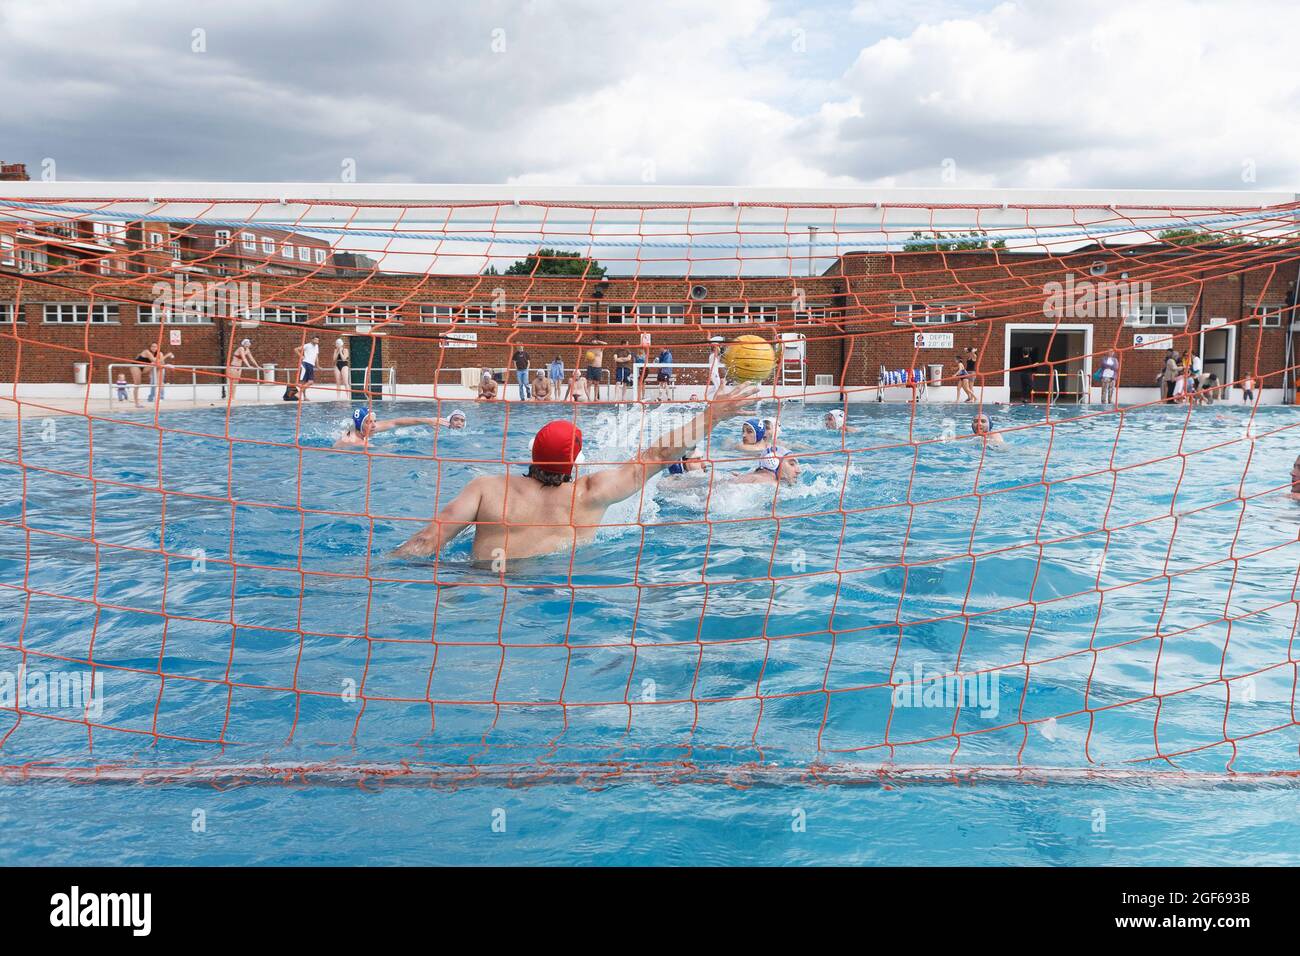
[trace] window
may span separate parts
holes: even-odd
[[[777,306],[773,304],[756,305],[736,304],[712,304],[701,306],[701,322],[705,324],[745,324],[761,322],[775,322],[777,317]]]
[[[300,261],[310,263],[311,261],[311,248],[304,246],[300,246],[298,249],[298,256]]]
[[[520,305],[516,311],[516,319],[521,322],[544,323],[586,323],[590,321],[590,311],[589,306],[572,303],[530,303]]]
[[[282,255],[284,258],[292,260],[295,256],[294,246],[287,242],[282,244]]]
[[[13,303],[0,303],[0,324],[13,324],[15,320],[16,309]]]
[[[252,317],[262,321],[284,323],[305,323],[308,319],[308,314],[304,306],[287,304],[253,310]]]
[[[241,233],[241,245],[243,250],[253,252],[257,251],[257,240],[255,234],[248,232]],[[229,241],[229,233],[226,233],[226,240]],[[217,237],[220,239],[220,232]]]
[[[646,324],[683,325],[686,321],[684,305],[657,304],[623,305],[612,305],[608,307],[607,321],[612,324],[620,324],[636,322]]]
[[[98,304],[93,306],[82,303],[49,303],[44,306],[44,322],[56,324],[117,323],[119,316],[119,306],[115,304]]]
[[[316,248],[314,251],[314,256],[316,264],[324,264],[326,257],[325,250],[321,248]]]
[[[19,248],[17,252],[18,258],[18,269],[23,272],[44,272],[48,266],[48,255],[43,251],[31,248]]]
[[[93,233],[97,240],[108,243],[123,244],[126,240],[126,230],[125,225],[119,223],[94,221],[92,225]]]
[[[174,308],[170,305],[149,305],[140,307],[137,316],[137,323],[142,324],[157,324],[180,325],[211,324],[213,320],[208,303],[193,303],[181,308]]]
[[[1248,323],[1248,327],[1280,328],[1283,324],[1283,313],[1287,307],[1280,305],[1270,305],[1257,308]]]
[[[179,261],[181,257],[181,248],[179,240],[172,240],[168,245],[169,252],[173,262]]]
[[[261,250],[263,254],[269,257],[274,255],[276,247],[275,240],[264,236],[261,240]]]
[[[13,235],[5,234],[0,234],[0,266],[6,266],[11,267],[15,265],[15,256],[16,240]]]
[[[385,320],[391,317],[396,307],[390,304],[373,304],[371,305],[349,305],[341,306],[331,309],[327,317],[327,325],[351,325],[359,323],[366,323]]]
[[[947,303],[912,303],[895,303],[895,324],[941,324],[965,321],[976,317],[972,306]]]
[[[1188,316],[1188,306],[1175,304],[1157,304],[1142,306],[1132,311],[1125,319],[1125,324],[1132,326],[1186,326]]]
[[[491,325],[496,323],[496,311],[490,306],[475,305],[471,306],[431,305],[420,305],[420,321],[424,323],[439,324],[458,324]]]

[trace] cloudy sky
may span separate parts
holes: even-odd
[[[603,0],[300,0],[0,0],[0,160],[27,162],[35,174],[51,158],[59,179],[337,181],[350,160],[360,182],[983,186],[1291,189],[1300,186],[1300,72],[1293,61],[1300,9],[1292,0],[1072,2],[689,0],[613,3]]]

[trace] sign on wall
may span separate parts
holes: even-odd
[[[447,331],[442,338],[442,347],[449,349],[455,348],[460,349],[475,348],[477,344],[477,332]]]
[[[1141,350],[1162,350],[1174,348],[1174,336],[1167,333],[1134,333],[1133,348]]]
[[[169,341],[171,346],[180,346],[182,343],[182,331],[179,329],[172,329],[170,332],[170,337]]]
[[[918,349],[952,349],[954,345],[954,336],[952,332],[915,332],[914,337],[914,347]]]

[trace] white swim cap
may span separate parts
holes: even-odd
[[[336,346],[341,346],[345,343],[341,337],[340,338],[336,338],[335,343]]]
[[[831,418],[837,428],[844,426],[845,417],[844,410],[837,408],[827,411],[827,417]]]
[[[241,347],[247,347],[251,346],[251,342],[247,337],[241,341]]]

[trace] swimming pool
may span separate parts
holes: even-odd
[[[14,421],[0,423],[0,479],[19,492],[0,504],[0,673],[98,677],[103,696],[64,708],[51,698],[0,711],[0,763],[56,778],[0,787],[4,862],[851,862],[946,863],[1295,862],[1294,793],[1285,774],[1300,769],[1293,712],[1299,505],[1278,491],[1300,446],[1293,408],[1142,408],[1118,416],[1093,409],[992,408],[1008,445],[986,451],[968,436],[971,410],[949,405],[854,407],[844,441],[820,427],[822,408],[791,403],[780,409],[782,441],[799,450],[805,473],[796,489],[727,486],[720,473],[753,465],[719,461],[717,479],[655,479],[645,495],[612,508],[596,541],[574,554],[516,562],[505,575],[470,565],[467,535],[435,562],[397,562],[389,552],[471,478],[525,459],[531,434],[561,406],[474,406],[464,432],[417,430],[379,435],[369,456],[330,451],[348,407],[326,404],[181,411],[109,422],[26,413],[20,450]],[[587,405],[578,412],[589,461],[613,461],[689,412],[683,405],[640,412]],[[234,787],[268,768],[315,768],[280,785]],[[137,780],[164,769],[151,783],[65,783],[80,768]],[[379,409],[383,416],[432,414],[429,404],[401,403]],[[1000,779],[1003,769],[1032,768],[1035,786]]]

